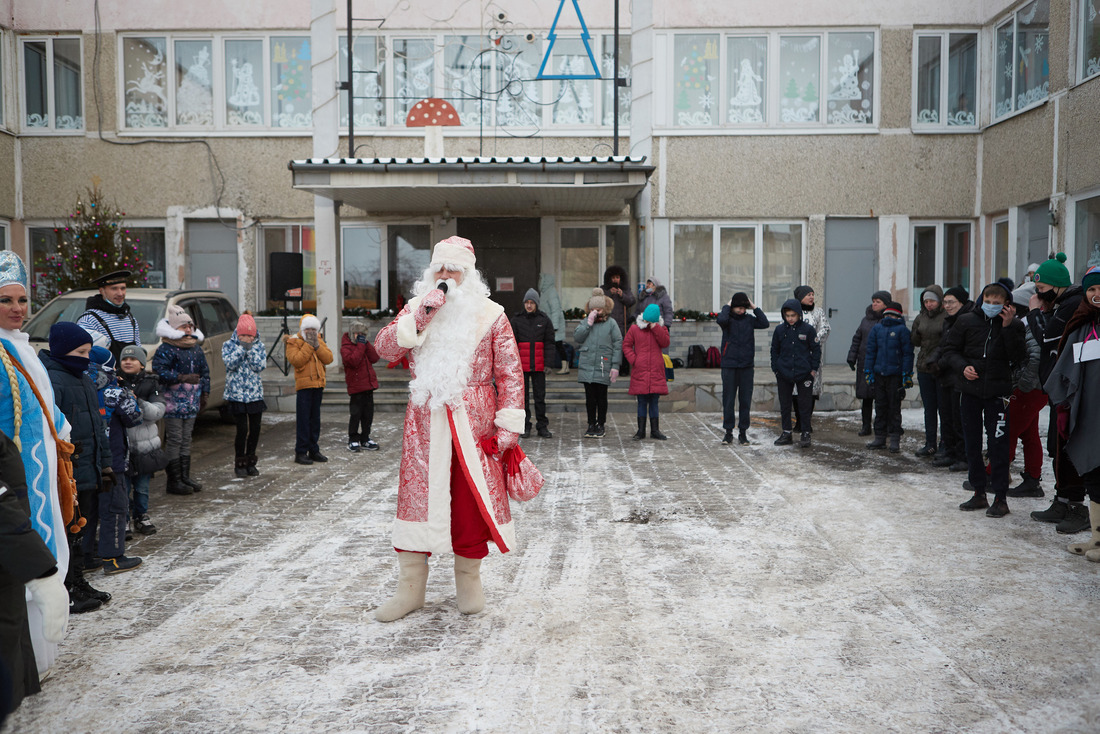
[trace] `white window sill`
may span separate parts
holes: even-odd
[[[990,122],[987,128],[1004,122],[1026,113],[1032,110],[1040,108],[1046,105],[1050,98],[1049,94],[1048,96],[1037,102],[1031,105],[1007,114]]]
[[[795,136],[814,135],[873,135],[881,132],[877,126],[871,127],[810,127],[788,128],[726,128],[722,127],[702,128],[656,127],[653,131],[653,136],[709,136],[713,137],[728,136]]]

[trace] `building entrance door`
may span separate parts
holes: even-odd
[[[523,295],[528,288],[536,288],[540,269],[540,220],[536,218],[458,218],[457,234],[473,242],[477,261],[477,268],[482,272],[491,291],[491,298],[504,307],[509,318],[522,309]]]
[[[210,289],[222,291],[233,305],[239,308],[237,233],[235,229],[216,222],[192,222],[187,224],[187,268],[186,287],[194,289]]]
[[[852,338],[859,326],[877,281],[878,223],[876,219],[827,219],[825,234],[825,301],[823,305],[830,321],[831,331],[826,347],[825,364],[845,364]]]

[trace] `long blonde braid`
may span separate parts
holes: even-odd
[[[0,361],[4,366],[12,394],[14,417],[14,434],[12,438],[18,449],[22,450],[20,437],[22,418],[21,393],[17,373],[7,349],[0,345]]]

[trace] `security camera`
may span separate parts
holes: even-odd
[[[506,13],[502,11],[498,13],[496,17],[499,22],[504,22],[507,18],[507,17]]]
[[[525,36],[526,41],[530,43],[534,41],[535,39],[535,34],[530,32],[528,32]]]

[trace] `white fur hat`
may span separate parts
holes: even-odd
[[[306,329],[314,329],[320,332],[321,325],[320,320],[315,315],[307,313],[303,315],[300,321],[300,325],[299,334],[303,334]]]
[[[474,270],[476,261],[472,243],[467,239],[456,236],[452,236],[437,243],[434,249],[431,261],[432,265],[452,264],[461,266],[465,270]]]

